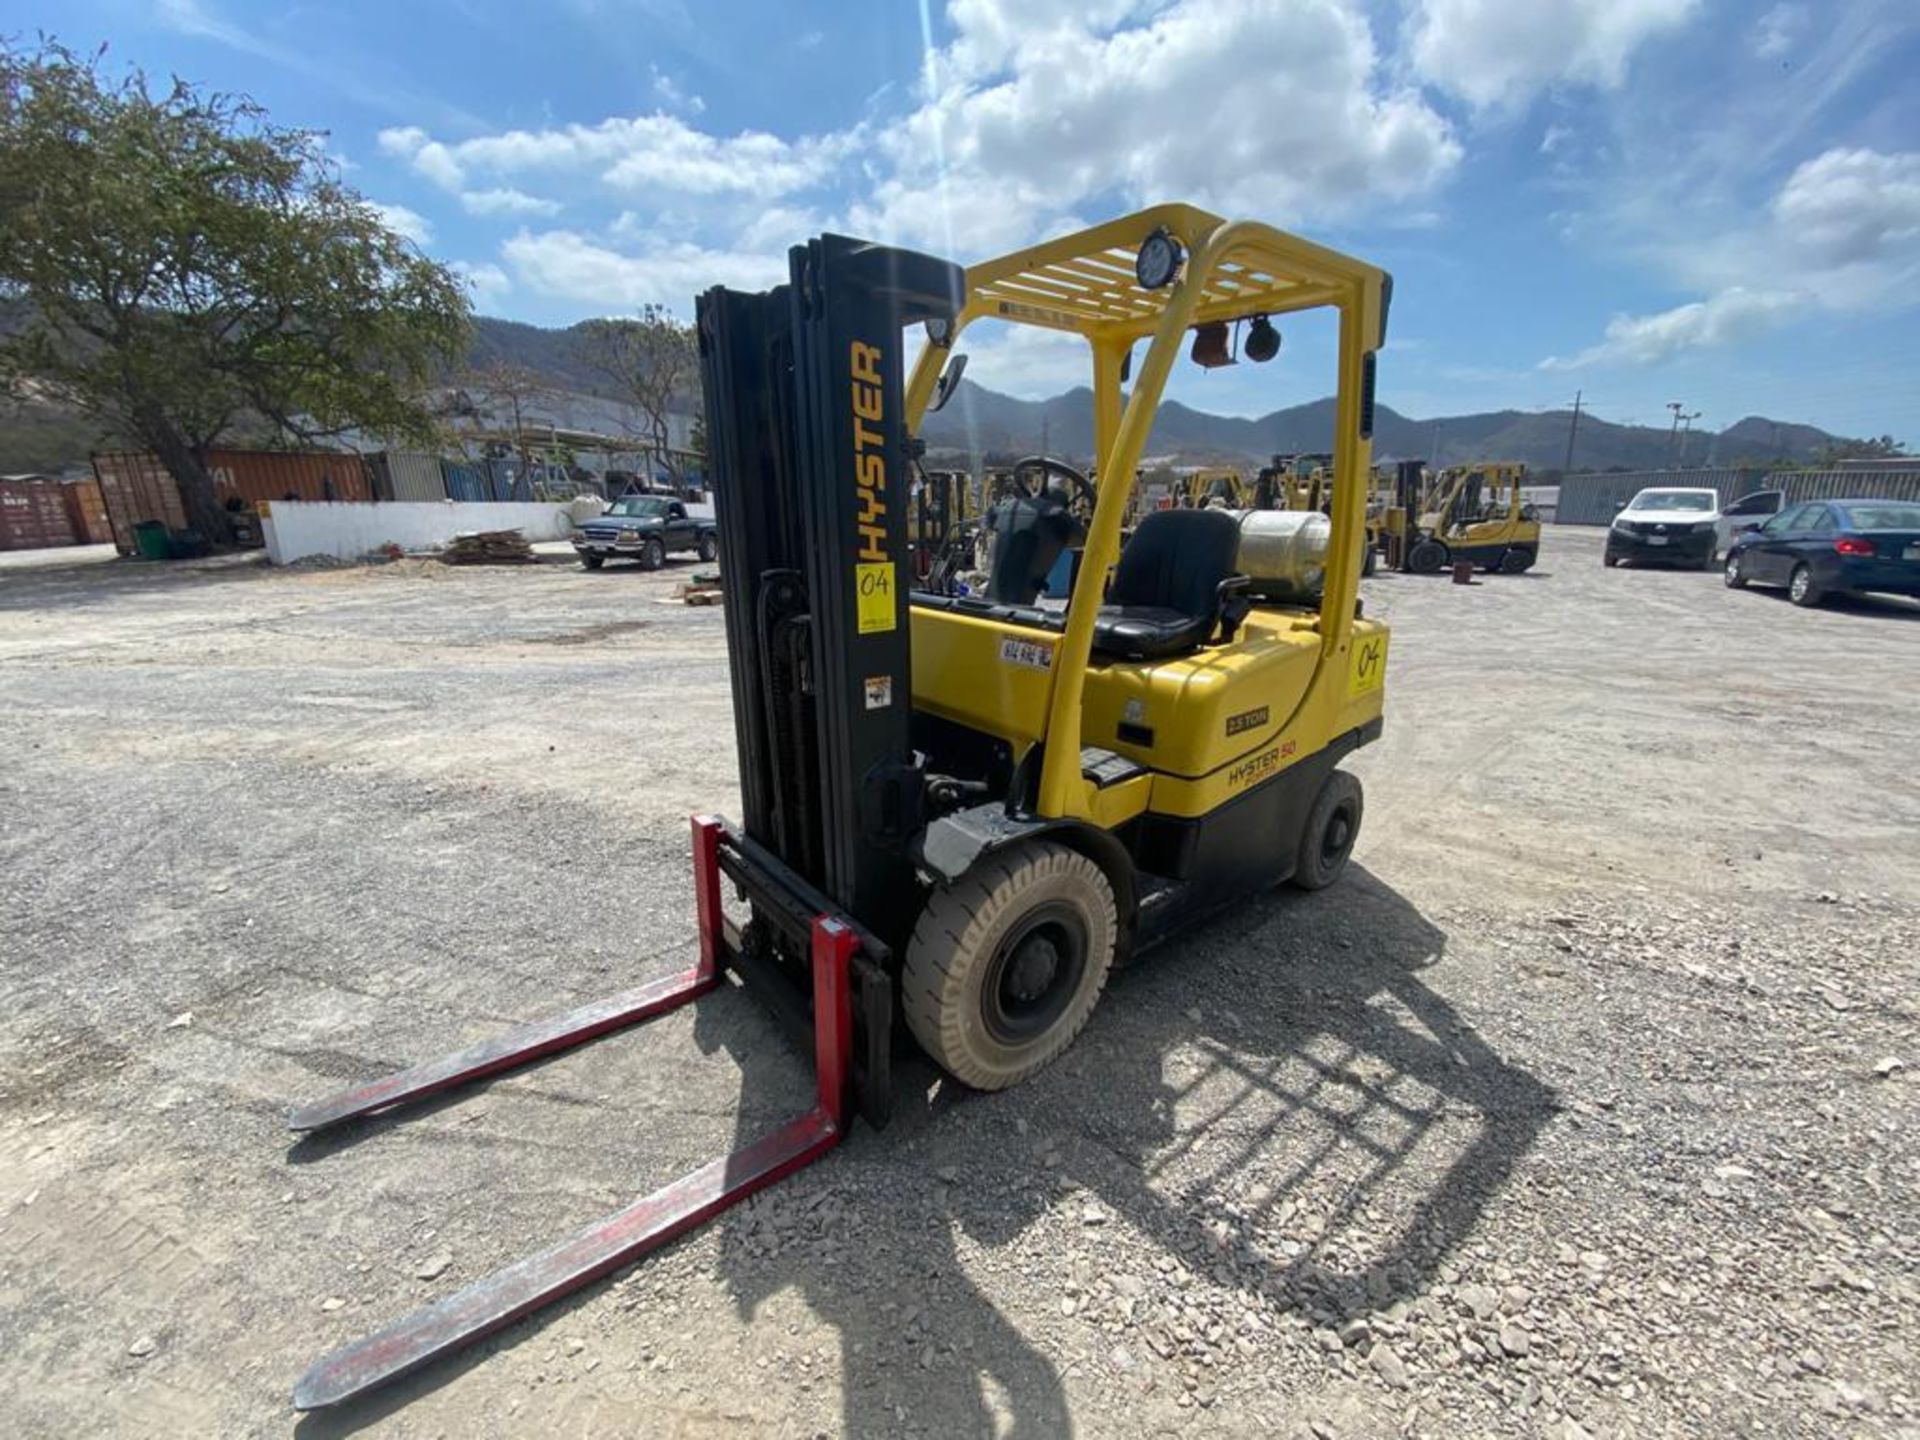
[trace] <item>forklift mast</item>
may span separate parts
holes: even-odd
[[[905,939],[918,899],[908,841],[921,825],[922,777],[910,742],[911,684],[907,591],[910,585],[909,438],[903,389],[903,327],[928,320],[948,327],[964,302],[966,273],[958,266],[921,254],[828,235],[790,251],[790,283],[759,294],[714,287],[699,298],[697,313],[746,835],[891,944]]]

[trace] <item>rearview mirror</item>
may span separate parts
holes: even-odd
[[[935,392],[929,407],[930,411],[939,411],[948,403],[965,372],[968,357],[964,352],[952,355],[937,381]]]

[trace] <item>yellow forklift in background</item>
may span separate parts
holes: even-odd
[[[1517,574],[1529,570],[1538,558],[1541,530],[1536,510],[1524,497],[1525,465],[1515,462],[1482,462],[1445,469],[1426,484],[1416,525],[1407,526],[1406,517],[1411,511],[1403,505],[1397,526],[1402,529],[1404,562],[1398,567],[1413,573],[1434,573],[1464,561],[1490,572]]]
[[[1220,468],[1202,468],[1191,473],[1185,477],[1185,498],[1189,508],[1223,508],[1235,510],[1248,509],[1252,504],[1252,496],[1240,473],[1236,470]]]
[[[788,283],[763,294],[713,288],[698,300],[698,329],[740,774],[742,824],[696,816],[692,836],[698,949],[690,970],[296,1111],[290,1122],[304,1132],[419,1099],[643,1021],[736,982],[791,1025],[816,1065],[803,1113],[531,1258],[473,1283],[318,1363],[295,1390],[298,1409],[332,1405],[430,1362],[623,1265],[819,1157],[841,1140],[855,1114],[884,1123],[900,1026],[957,1082],[988,1091],[1019,1083],[1059,1056],[1087,1023],[1114,967],[1202,915],[1287,882],[1312,890],[1344,871],[1363,817],[1361,784],[1339,761],[1381,733],[1388,630],[1357,602],[1378,355],[1392,288],[1381,269],[1264,225],[1168,204],[964,268],[925,255],[830,235],[791,250]],[[1330,309],[1337,323],[1337,398],[1326,512],[1173,508],[1148,513],[1121,544],[1136,468],[1179,352],[1219,365],[1233,326],[1251,327],[1240,355],[1259,363],[1279,351],[1273,316]],[[914,588],[909,495],[922,416],[953,393],[964,332],[997,321],[1079,337],[1090,361],[1099,488],[1065,458],[1035,455],[1016,467],[1028,480],[991,504],[992,552],[985,594],[938,594]],[[1043,604],[1040,588],[1065,550],[1082,552],[1065,604]],[[906,377],[907,327],[922,327],[928,343]]]

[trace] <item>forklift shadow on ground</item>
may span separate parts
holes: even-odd
[[[745,1319],[790,1288],[839,1337],[844,1435],[1057,1435],[1075,1430],[1061,1373],[1072,1363],[1106,1370],[1116,1344],[1132,1359],[1115,1405],[1177,1403],[1179,1366],[1157,1363],[1153,1337],[1170,1284],[1138,1250],[1142,1241],[1204,1281],[1222,1271],[1256,1300],[1270,1335],[1290,1328],[1289,1313],[1330,1328],[1424,1294],[1557,1110],[1550,1088],[1493,1052],[1419,974],[1442,956],[1447,938],[1392,888],[1356,865],[1336,896],[1273,892],[1160,947],[1121,972],[1077,1045],[1054,1067],[1019,1089],[986,1096],[958,1088],[924,1060],[902,1063],[892,1126],[858,1132],[831,1162],[719,1219],[719,1267]],[[1150,1282],[1137,1322],[1120,1336],[1059,1313],[1063,1284],[1078,1283],[1084,1309],[1099,1279],[1128,1269]],[[787,1067],[741,1048],[743,1134],[758,1128],[793,1095]],[[1120,1260],[1073,1262],[1021,1240],[1049,1211],[1065,1211],[1066,1241],[1093,1253],[1117,1241]],[[1027,1271],[1031,1313],[1008,1317],[969,1275]],[[727,1046],[764,1031],[703,1006],[703,1043]],[[1110,1219],[1100,1227],[1082,1222],[1088,1204]],[[764,1372],[776,1389],[802,1377]]]

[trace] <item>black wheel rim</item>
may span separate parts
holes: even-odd
[[[1067,1012],[1086,972],[1088,941],[1084,920],[1074,907],[1055,902],[1032,910],[1001,939],[989,964],[982,988],[982,1016],[989,1034],[1002,1045],[1022,1045],[1043,1035]]]
[[[1329,817],[1321,838],[1320,852],[1323,866],[1339,863],[1350,847],[1354,837],[1353,814],[1350,806],[1342,805],[1337,807]]]

